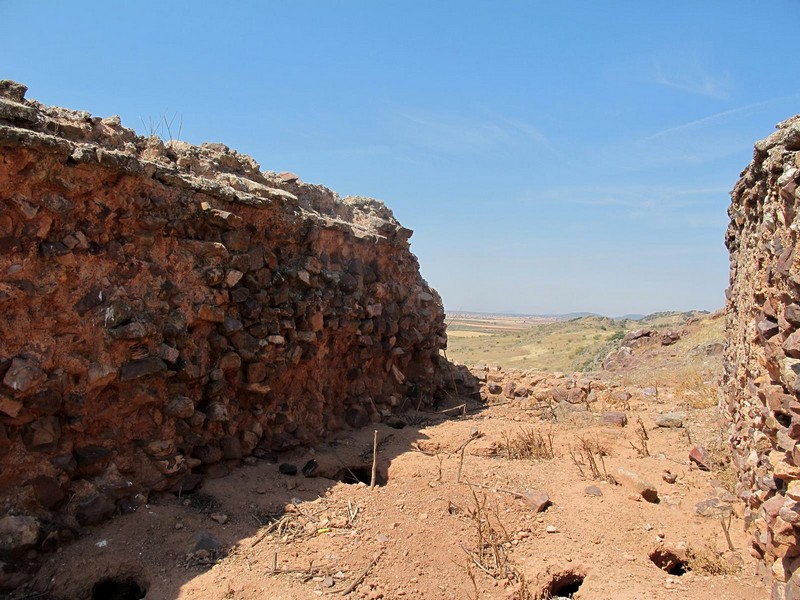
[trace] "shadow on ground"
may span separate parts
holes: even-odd
[[[314,448],[296,450],[236,464],[229,475],[214,479],[206,478],[191,492],[151,494],[148,503],[133,513],[116,517],[107,523],[87,529],[79,540],[41,559],[41,566],[34,580],[7,598],[16,600],[38,598],[53,600],[166,600],[180,597],[182,587],[217,564],[268,539],[291,540],[296,537],[347,534],[358,507],[325,503],[319,513],[315,512],[336,485],[369,486],[372,475],[374,442],[377,438],[376,486],[388,484],[393,459],[411,450],[425,451],[425,428],[483,410],[477,382],[466,368],[450,365],[446,385],[434,406],[424,409],[413,407],[360,430],[342,431]]]

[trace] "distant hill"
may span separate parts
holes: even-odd
[[[649,314],[632,313],[611,317],[597,313],[585,311],[580,311],[565,313],[546,313],[540,314],[505,312],[486,312],[462,310],[446,310],[446,314],[457,317],[498,318],[508,317],[517,319],[552,320],[560,320],[569,321],[589,317],[600,317],[622,322],[627,321],[638,321],[657,324],[663,321],[669,322],[685,320],[710,314],[709,311],[700,310],[684,311],[662,311]]]
[[[519,316],[481,315],[461,312],[448,318],[448,358],[467,364],[485,363],[502,365],[508,368],[531,368],[546,371],[574,371],[598,368],[608,353],[616,349],[626,333],[643,328],[659,330],[672,329],[685,330],[688,320],[709,315],[707,311],[663,311],[649,315],[628,315],[615,319],[591,313],[570,313],[558,315]],[[699,320],[707,325],[692,325],[692,329],[709,328],[714,331],[705,342],[716,339],[721,320],[713,318],[716,314]]]
[[[632,313],[613,318],[616,320],[627,320],[638,321],[644,318],[647,315],[635,313]]]

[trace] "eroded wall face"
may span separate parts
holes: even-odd
[[[204,475],[219,475],[243,457],[310,444],[343,427],[361,427],[405,405],[431,402],[440,348],[445,342],[441,299],[423,280],[408,243],[411,232],[401,227],[382,203],[361,198],[339,199],[330,189],[304,184],[289,174],[262,173],[252,159],[218,145],[165,144],[137,137],[112,120],[26,102],[17,87],[0,85],[0,355],[0,514],[12,511],[36,521],[0,521],[0,530],[33,528],[19,545],[0,543],[0,564],[20,558],[29,549],[71,534],[67,531],[133,508],[152,490],[189,489]]]
[[[731,259],[730,285],[727,303],[727,341],[724,381],[728,412],[730,417],[733,457],[740,474],[738,493],[747,502],[746,521],[753,531],[752,552],[763,558],[774,582],[774,598],[798,598],[800,593],[800,486],[800,372],[800,251],[798,247],[800,192],[800,116],[779,124],[778,132],[756,144],[753,160],[734,189],[729,213],[731,220],[726,239]]]

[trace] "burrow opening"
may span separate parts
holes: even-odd
[[[95,583],[92,589],[92,600],[139,600],[145,598],[147,591],[147,586],[131,577],[121,578],[115,578],[111,577],[102,579]]]
[[[573,599],[575,594],[578,592],[584,581],[584,575],[573,571],[566,571],[553,576],[543,589],[539,597],[548,598]]]
[[[657,567],[671,575],[676,576],[681,576],[685,574],[690,570],[687,563],[676,554],[668,549],[658,548],[649,554],[650,559]]]
[[[347,466],[343,467],[336,472],[332,479],[347,484],[355,484],[364,483],[368,485],[371,483],[372,471],[371,466],[365,466]],[[387,478],[378,470],[376,474],[376,486],[384,486],[387,482]]]

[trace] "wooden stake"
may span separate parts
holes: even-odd
[[[371,490],[375,488],[377,476],[377,465],[378,443],[378,431],[376,430],[374,431],[373,452],[373,456],[370,488]]]

